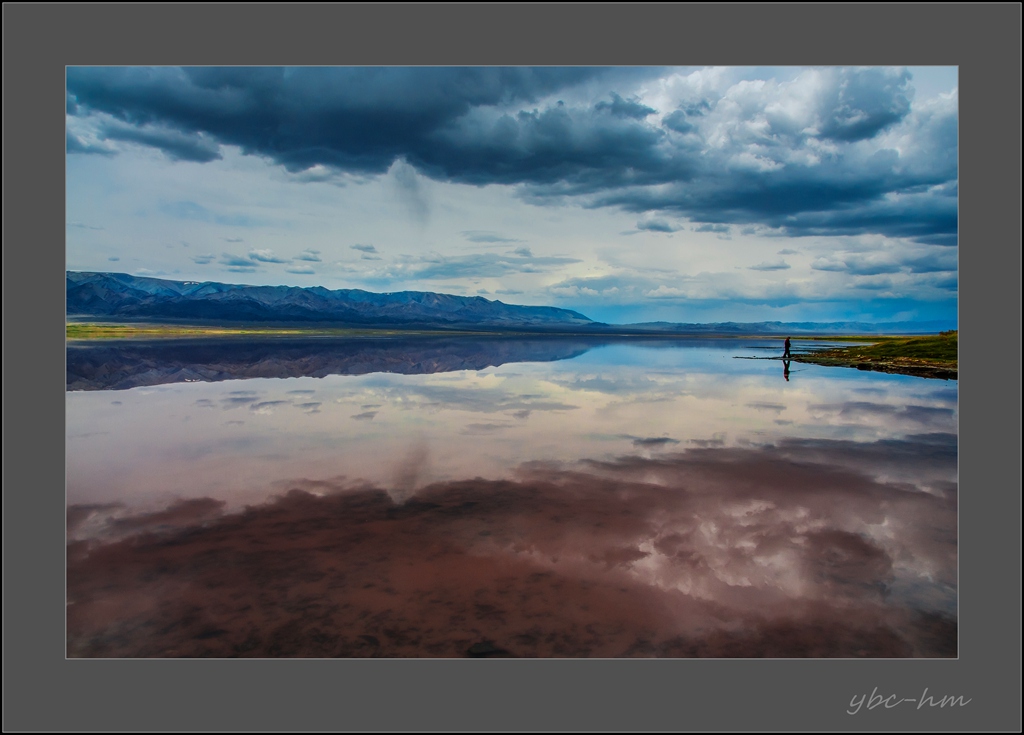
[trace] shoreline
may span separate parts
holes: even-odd
[[[861,370],[910,375],[919,377],[950,380],[958,380],[957,364],[950,365],[943,363],[913,358],[903,358],[881,359],[866,357],[842,357],[824,356],[816,357],[811,353],[794,356],[791,361],[795,362],[830,366],[855,368]]]
[[[953,330],[936,336],[882,339],[873,340],[873,344],[811,351],[791,356],[792,361],[827,366],[846,367],[895,374],[901,374],[934,379],[958,380],[958,332]]]
[[[692,332],[670,332],[620,329],[600,330],[492,329],[437,329],[389,327],[317,327],[254,325],[202,325],[143,323],[136,324],[93,322],[66,322],[66,340],[91,340],[254,336],[259,337],[392,337],[413,336],[417,337],[474,336],[527,338],[538,337],[677,339],[707,338],[720,339],[770,339],[782,341],[787,335],[778,333]],[[894,340],[915,339],[913,335],[800,334],[791,336],[793,341],[823,341],[875,343]]]

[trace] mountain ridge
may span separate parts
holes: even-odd
[[[265,286],[189,281],[175,281],[124,274],[67,271],[66,276],[67,299],[66,310],[67,316],[145,318],[160,320],[184,319],[273,322],[333,323],[366,327],[378,326],[491,327],[578,327],[594,323],[590,319],[575,311],[546,306],[516,306],[475,296],[471,297],[416,291],[376,293],[354,289],[329,290],[323,287]]]
[[[94,318],[171,323],[215,324],[275,324],[293,326],[333,326],[449,330],[512,331],[597,334],[694,335],[923,334],[957,328],[955,323],[947,321],[895,322],[720,322],[710,323],[652,322],[613,326],[593,320],[577,311],[549,306],[519,306],[480,297],[417,291],[376,293],[357,289],[330,290],[324,287],[260,286],[202,281],[177,281],[118,273],[66,271],[66,316],[73,320]]]

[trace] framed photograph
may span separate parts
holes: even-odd
[[[952,66],[618,67],[264,67],[68,67],[66,71],[66,391],[67,653],[68,658],[956,658],[958,653],[958,69]]]

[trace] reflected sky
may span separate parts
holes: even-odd
[[[955,656],[956,587],[957,393],[953,382],[800,364],[785,381],[780,361],[735,359],[773,341],[695,340],[677,343],[592,345],[568,359],[504,363],[479,369],[415,374],[383,373],[193,382],[67,393],[67,489],[69,556],[69,655],[220,655],[459,656],[468,654],[534,656]],[[144,624],[168,595],[179,601],[159,614],[192,616],[165,635]],[[137,634],[110,640],[101,607],[142,625]],[[320,618],[284,609],[299,595],[308,597]],[[250,589],[254,565],[278,590]],[[295,629],[285,643],[270,632],[288,624]],[[232,564],[206,567],[210,554]],[[184,598],[202,614],[180,612]],[[314,645],[314,627],[328,644]],[[291,579],[300,567],[310,580]]]

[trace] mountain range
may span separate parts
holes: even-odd
[[[555,327],[562,329],[593,324],[592,320],[574,311],[546,306],[515,306],[482,298],[413,291],[378,293],[350,289],[330,290],[322,287],[258,286],[188,281],[182,282],[112,273],[67,272],[67,293],[66,312],[68,316],[111,317],[133,320],[248,323],[286,323],[368,327],[513,329]]]
[[[761,322],[679,323],[659,322],[624,325],[603,324],[571,310],[554,307],[512,305],[483,298],[414,291],[376,293],[354,289],[329,290],[323,287],[259,286],[190,281],[176,281],[114,273],[66,271],[66,315],[71,320],[96,319],[123,322],[157,322],[183,324],[261,324],[438,330],[507,331],[588,334],[827,334],[933,333],[956,326],[945,322],[903,322],[878,324],[859,322]]]

